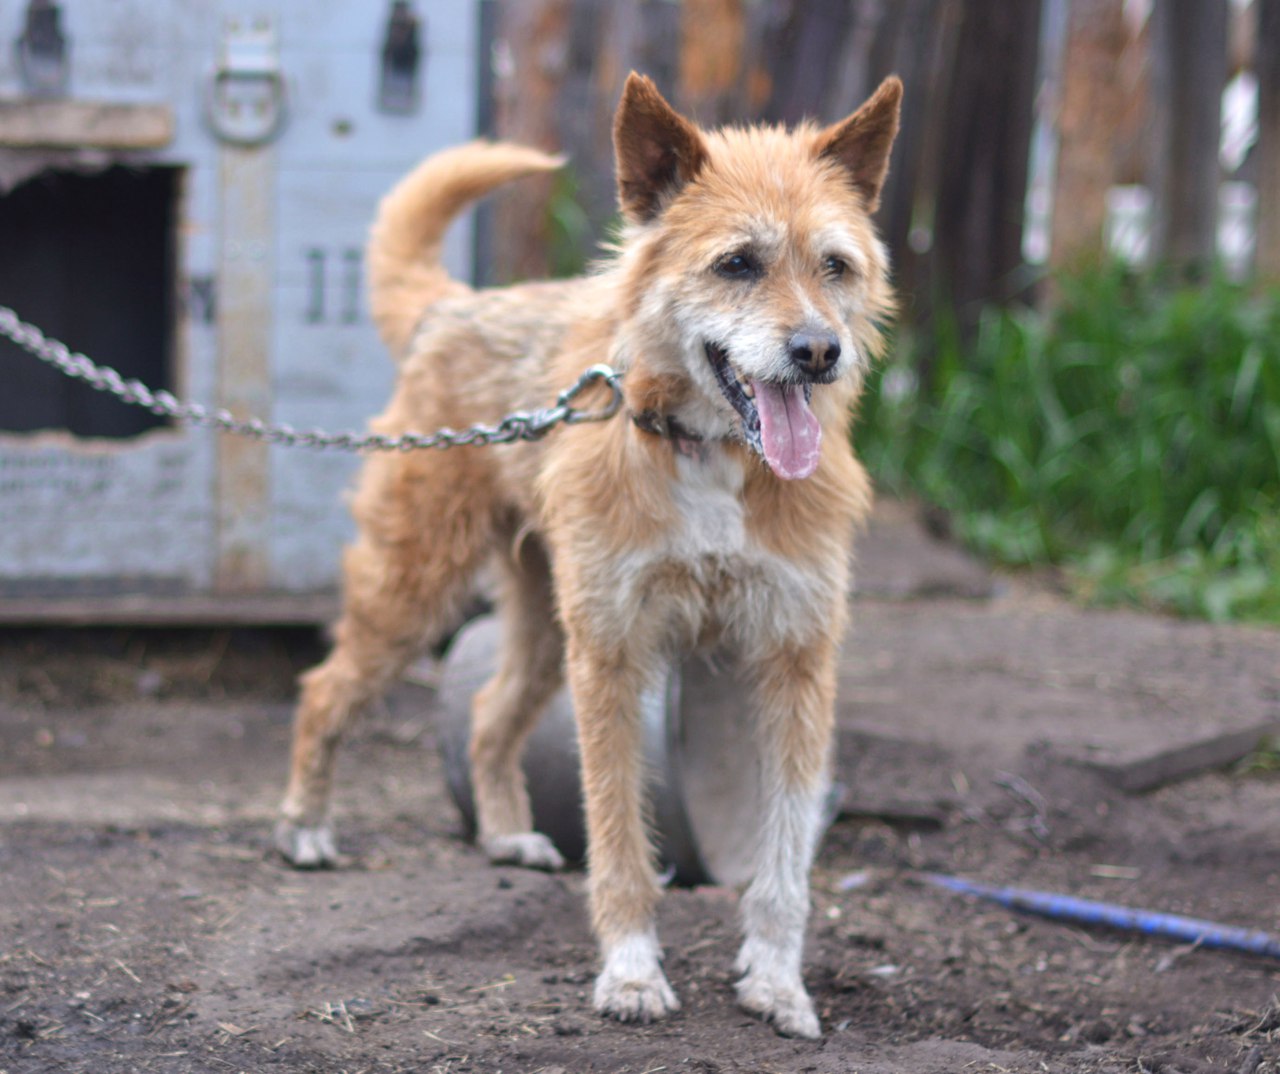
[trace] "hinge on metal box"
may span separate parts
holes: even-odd
[[[285,85],[280,65],[278,41],[274,23],[264,15],[245,21],[234,17],[225,23],[219,59],[206,85],[206,117],[215,134],[224,141],[244,145],[260,144],[271,140],[278,132],[284,120],[285,106]]]
[[[16,42],[17,61],[24,90],[32,97],[58,97],[66,94],[69,78],[68,45],[61,27],[61,10],[53,0],[29,0],[23,32]]]
[[[420,40],[423,27],[422,20],[413,10],[408,0],[393,0],[387,23],[382,51],[378,99],[378,109],[386,113],[403,115],[417,113],[420,101],[420,61],[424,50]]]

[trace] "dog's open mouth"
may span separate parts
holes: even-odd
[[[746,378],[744,382],[736,373],[725,350],[717,344],[706,343],[705,350],[722,392],[741,418],[743,435],[748,444],[762,456],[773,473],[784,480],[807,478],[816,470],[820,454],[821,427],[810,406],[812,387],[809,383],[775,382]]]

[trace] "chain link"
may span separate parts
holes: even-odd
[[[98,365],[81,353],[73,352],[62,342],[46,337],[37,327],[22,321],[12,309],[0,305],[0,334],[52,367],[100,391],[164,417],[273,444],[355,452],[441,449],[466,445],[482,446],[540,439],[558,424],[573,424],[606,420],[615,415],[622,406],[621,373],[602,363],[588,367],[574,384],[559,393],[553,406],[508,414],[495,425],[474,425],[464,430],[442,429],[432,434],[407,433],[396,436],[296,429],[285,423],[269,424],[258,419],[238,420],[226,409],[209,409],[199,404],[182,402],[166,390],[153,391],[136,379],[125,380],[115,369]],[[574,398],[597,381],[606,383],[613,392],[608,402],[596,410],[579,410],[572,405]]]

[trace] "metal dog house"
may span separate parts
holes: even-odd
[[[95,361],[185,398],[301,428],[359,429],[386,401],[393,372],[365,309],[361,262],[365,233],[380,195],[427,152],[472,137],[477,125],[480,0],[388,0],[371,4],[158,0],[147,2],[30,0],[4,9],[0,53],[0,303]],[[354,457],[281,448],[179,426],[68,380],[0,339],[0,620],[17,621],[316,621],[330,614],[340,548],[350,525],[340,499],[356,464]],[[465,225],[451,235],[446,261],[463,278],[470,276],[470,236]]]

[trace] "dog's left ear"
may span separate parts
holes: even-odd
[[[620,207],[631,220],[643,223],[657,215],[665,201],[696,176],[706,162],[707,152],[702,136],[697,127],[674,110],[662,96],[649,78],[632,71],[627,80],[615,118],[613,129]]]
[[[855,187],[863,195],[869,212],[877,209],[881,190],[887,173],[890,153],[898,128],[903,87],[899,78],[891,76],[883,81],[871,98],[846,119],[822,131],[819,137],[817,152],[819,156],[834,160],[847,171]]]

